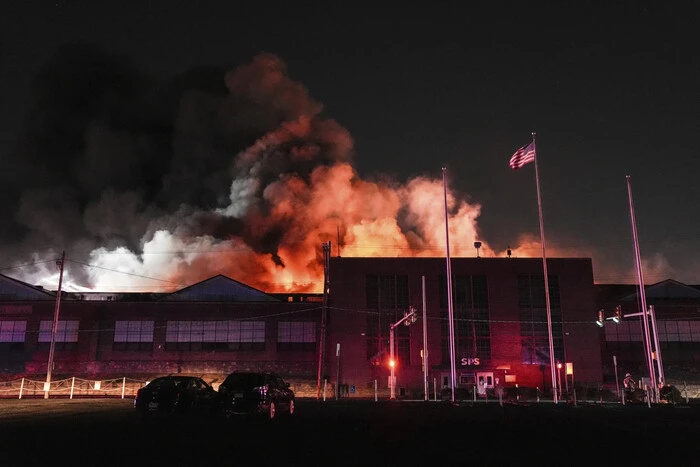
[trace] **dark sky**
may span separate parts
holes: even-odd
[[[540,242],[534,163],[514,172],[507,166],[511,154],[537,133],[538,163],[547,246],[552,256],[592,256],[596,282],[637,282],[626,175],[630,176],[646,284],[670,278],[700,284],[700,217],[696,213],[700,199],[695,180],[700,168],[700,55],[697,50],[700,15],[691,2],[451,2],[406,2],[390,7],[377,2],[282,2],[25,0],[4,5],[0,14],[0,159],[4,173],[2,217],[12,220],[4,229],[1,268],[43,257],[47,249],[76,248],[82,234],[67,227],[61,237],[36,236],[37,224],[24,210],[27,185],[46,186],[64,175],[62,161],[70,162],[74,175],[81,173],[75,153],[84,151],[85,128],[99,120],[115,135],[146,133],[154,154],[179,149],[163,149],[156,136],[173,130],[163,123],[181,103],[181,90],[195,86],[214,94],[224,89],[224,72],[249,63],[262,53],[272,54],[285,64],[287,77],[307,89],[311,100],[323,106],[320,115],[346,129],[354,143],[351,160],[361,179],[377,180],[386,175],[402,184],[421,176],[442,180],[441,168],[446,166],[451,190],[479,209],[477,238],[450,239],[461,243],[485,242],[495,254],[523,244],[523,233]],[[164,179],[151,179],[145,161],[138,169],[138,185],[117,169],[111,189],[133,189],[163,212],[167,203],[149,190]],[[71,193],[76,205],[61,212],[84,209],[90,196],[104,196],[104,187],[94,182],[94,173],[110,178],[111,167],[82,175],[82,186]],[[245,148],[263,134],[237,128],[234,147]],[[216,205],[211,193],[187,193],[203,207]],[[44,197],[55,201],[68,191],[57,190]],[[213,177],[209,182],[227,187],[229,179]],[[25,184],[39,164],[43,175]],[[164,156],[151,157],[152,164],[175,160]],[[99,242],[90,235],[85,248],[96,248]],[[285,111],[279,109],[274,121],[284,120]],[[154,269],[133,269],[151,276]],[[56,214],[55,223],[71,222]],[[45,252],[32,257],[32,248]],[[137,104],[120,105],[126,99]]]

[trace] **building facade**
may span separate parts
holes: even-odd
[[[655,380],[679,387],[689,384],[697,384],[700,380],[700,287],[686,284],[673,280],[667,280],[646,286],[644,299],[648,312],[653,308],[654,321],[648,313],[647,327],[652,348],[652,358]],[[644,384],[651,376],[647,359],[646,340],[642,311],[642,301],[638,285],[609,284],[596,286],[597,307],[603,318],[599,331],[601,335],[604,382],[609,385],[619,385],[627,372],[631,373],[636,382]]]
[[[563,367],[554,371],[558,387],[610,383],[609,354],[614,351],[619,362],[632,367],[638,349],[632,344],[625,354],[620,346],[623,327],[602,329],[594,324],[598,308],[616,305],[620,298],[594,283],[590,258],[548,258],[549,312],[548,317],[541,258],[451,258],[452,281],[447,281],[445,258],[332,258],[328,258],[326,294],[268,294],[229,278],[219,275],[169,294],[97,293],[63,293],[55,335],[53,331],[56,294],[0,275],[0,369],[5,376],[46,375],[52,334],[55,348],[53,375],[78,375],[101,378],[126,376],[147,379],[160,374],[183,373],[204,375],[214,383],[236,369],[272,370],[317,396],[324,381],[344,397],[387,397],[390,393],[390,345],[393,332],[395,392],[397,397],[422,397],[426,387],[431,396],[450,386],[453,361],[455,369],[455,387],[488,397],[497,387],[528,387],[549,393],[553,385],[550,363],[550,320],[555,361]],[[670,373],[675,368],[688,344],[667,342],[666,361]],[[677,318],[696,311],[700,298],[693,296],[673,303]],[[678,284],[686,294],[699,290]],[[453,325],[449,326],[451,288]],[[404,319],[412,312],[417,319]],[[687,324],[695,336],[694,324]]]
[[[54,345],[55,350],[53,374],[97,378],[126,376],[148,380],[157,375],[181,373],[203,375],[215,383],[234,370],[268,370],[301,380],[311,380],[317,376],[318,335],[320,312],[320,297],[313,294],[278,296],[269,295],[223,276],[216,276],[170,294],[63,293],[60,302]],[[43,375],[47,370],[56,306],[56,295],[0,275],[0,369],[7,375]]]
[[[391,379],[391,328],[394,333],[394,362],[395,392],[398,397],[420,397],[427,383],[430,393],[452,385],[447,273],[445,258],[331,258],[329,269],[328,356],[327,361],[329,378],[339,380],[349,393],[366,395],[376,387],[387,392]],[[547,312],[542,259],[500,258],[453,258],[451,262],[456,380],[455,387],[485,393],[499,386],[526,386],[546,392],[552,389]],[[590,322],[596,307],[591,259],[547,259],[553,347],[556,361],[563,365],[557,372],[558,387],[570,384],[597,384],[602,378],[598,328]],[[392,326],[414,309],[419,319],[409,325]],[[424,370],[422,354],[426,348],[428,357],[427,374]],[[566,362],[571,373],[566,377]]]

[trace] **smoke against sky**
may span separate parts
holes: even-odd
[[[534,257],[541,256],[533,165],[514,172],[507,165],[510,155],[537,131],[548,257],[592,257],[596,282],[636,282],[624,174],[633,173],[645,271],[649,283],[669,278],[700,283],[693,254],[697,219],[674,207],[681,198],[692,204],[695,142],[687,110],[698,95],[692,78],[698,71],[677,46],[682,38],[664,31],[665,13],[641,7],[563,13],[567,22],[545,20],[523,37],[524,13],[469,9],[469,15],[405,7],[406,20],[392,27],[381,8],[344,12],[342,25],[327,10],[323,15],[275,9],[234,15],[225,6],[212,7],[204,28],[193,23],[205,10],[168,3],[167,22],[156,2],[136,9],[127,2],[110,6],[62,1],[44,17],[32,16],[35,34],[21,35],[28,13],[7,22],[3,78],[5,97],[20,111],[5,116],[0,161],[0,214],[5,221],[0,232],[0,273],[52,288],[57,284],[56,258],[66,250],[69,286],[78,289],[146,291],[172,290],[220,273],[267,291],[321,291],[323,242],[332,242],[332,253],[344,256],[445,256],[442,167],[447,167],[450,243],[452,256],[476,256],[473,241],[482,241],[480,255]],[[17,97],[26,81],[28,102]],[[657,158],[668,161],[661,179]]]
[[[330,241],[334,252],[343,256],[440,256],[445,254],[444,180],[419,176],[402,183],[388,179],[362,180],[353,167],[353,141],[349,132],[333,120],[321,116],[322,105],[312,99],[303,85],[288,77],[283,60],[271,54],[257,55],[251,62],[220,74],[227,91],[215,92],[195,86],[184,88],[170,121],[139,121],[133,117],[145,108],[153,90],[138,74],[112,59],[82,50],[66,50],[42,73],[39,100],[28,121],[21,160],[32,162],[26,173],[39,169],[34,186],[24,187],[18,194],[18,230],[24,230],[16,250],[5,257],[22,263],[48,261],[44,266],[24,268],[19,276],[33,283],[41,283],[54,266],[50,260],[62,248],[67,251],[67,283],[95,290],[125,289],[134,290],[162,289],[162,285],[187,285],[221,273],[265,291],[319,291],[322,283],[322,243]],[[450,189],[448,200],[451,253],[456,256],[473,255],[481,206]],[[483,241],[480,251],[483,256],[503,255]],[[64,93],[63,87],[71,83],[83,92]],[[533,245],[522,244],[523,253],[530,256]],[[521,245],[512,245],[513,254],[519,255]]]

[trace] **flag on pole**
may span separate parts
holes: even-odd
[[[535,145],[534,141],[527,145],[522,147],[516,151],[513,155],[510,160],[510,166],[514,171],[522,167],[526,164],[534,161],[535,155]]]

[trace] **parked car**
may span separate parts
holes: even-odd
[[[267,372],[234,372],[227,376],[218,389],[221,401],[221,409],[224,415],[229,418],[236,415],[262,415],[272,420],[281,414],[292,415],[295,411],[295,395],[289,384],[276,374]]]
[[[138,390],[134,402],[135,409],[145,415],[157,413],[170,413],[213,412],[218,406],[218,392],[200,377],[192,376],[170,375],[156,378]]]

